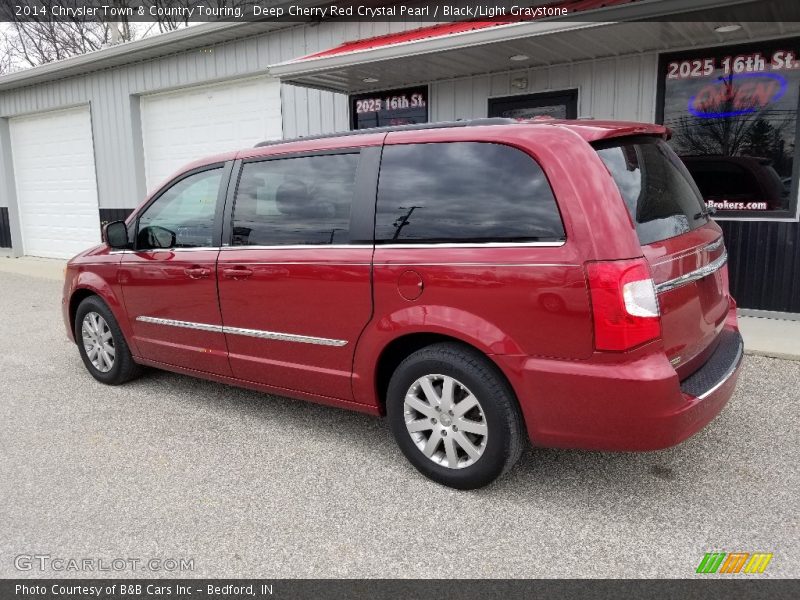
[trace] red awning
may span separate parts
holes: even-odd
[[[269,65],[270,74],[287,84],[351,94],[390,89],[440,80],[452,80],[481,74],[528,70],[613,56],[634,55],[684,44],[687,39],[710,43],[719,42],[719,34],[714,31],[713,22],[746,21],[750,10],[762,10],[762,2],[771,6],[785,5],[785,0],[557,0],[538,7],[565,8],[567,14],[549,17],[504,16],[438,24],[407,31],[351,41],[296,59]],[[741,37],[751,36],[745,29]]]
[[[521,16],[517,17],[503,16],[505,17],[486,20],[474,20],[445,23],[392,34],[388,34],[360,40],[346,42],[333,48],[298,58],[294,62],[340,55],[405,43],[441,37],[516,23],[544,19],[538,18]],[[562,0],[541,6],[541,8],[548,7],[566,8],[568,16],[580,12],[632,3],[641,0]]]

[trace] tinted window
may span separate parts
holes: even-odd
[[[336,154],[330,155],[282,159],[245,164],[239,181],[233,215],[233,245],[298,245],[348,243],[350,211],[354,191],[358,154]]]
[[[213,244],[213,229],[218,195],[222,172],[221,168],[191,175],[177,182],[164,192],[143,212],[138,222],[137,249],[142,249],[207,247]]]
[[[499,242],[550,241],[564,239],[564,230],[552,191],[539,165],[528,155],[512,147],[491,143],[460,142],[396,145],[384,147],[381,167],[376,220],[376,239],[380,242],[420,243],[425,242]]]
[[[707,219],[702,198],[687,169],[666,143],[658,138],[621,141],[599,147],[597,151],[614,179],[618,187],[636,227],[640,243],[644,245],[681,235],[706,223]]]

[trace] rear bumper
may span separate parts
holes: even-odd
[[[703,366],[682,382],[664,354],[660,352],[642,356],[627,364],[583,363],[527,358],[515,361],[513,357],[495,357],[507,373],[518,394],[531,441],[536,446],[627,451],[657,450],[678,444],[701,430],[721,411],[733,393],[740,369],[743,353],[742,339],[734,323],[729,322],[720,334],[718,347]]]

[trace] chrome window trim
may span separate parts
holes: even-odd
[[[560,247],[565,245],[566,241],[558,241],[554,242],[487,242],[483,243],[477,242],[453,243],[408,243],[376,244],[375,249],[403,249],[426,248],[503,248],[526,247]]]
[[[208,247],[200,247],[156,248],[133,250],[127,250],[130,252],[136,254],[149,254],[159,252],[186,252],[209,251],[217,251],[221,248],[217,246],[212,246]]]
[[[218,267],[223,268],[233,264],[247,266],[268,266],[290,265],[327,266],[371,266],[370,262],[350,262],[330,260],[330,261],[315,260],[301,261],[259,261],[243,260],[227,263],[221,263]]]
[[[286,250],[305,249],[372,249],[374,244],[367,243],[365,244],[318,244],[296,245],[223,245],[221,248],[222,251],[249,250],[277,250],[282,249]]]
[[[426,266],[457,267],[490,267],[495,268],[510,267],[508,268],[523,267],[580,267],[580,264],[558,263],[500,263],[478,262],[444,262],[440,263],[418,262],[399,261],[395,262],[376,262],[372,264],[377,267],[422,267]]]
[[[340,347],[348,344],[347,340],[341,340],[261,330],[232,327],[226,326],[192,322],[148,316],[137,316],[136,320],[141,322],[211,332],[275,340],[327,346]]]
[[[660,293],[672,290],[687,284],[701,279],[717,271],[725,265],[728,257],[725,251],[721,256],[712,262],[696,270],[673,279],[660,283],[656,285],[656,292]]]
[[[372,249],[403,249],[426,248],[483,248],[487,247],[498,248],[531,247],[560,247],[565,245],[566,241],[558,241],[554,242],[487,242],[483,243],[477,242],[451,243],[412,243],[378,244],[369,243],[357,244],[318,244],[296,245],[222,245],[222,251],[244,250],[300,249]]]

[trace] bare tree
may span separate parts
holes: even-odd
[[[189,22],[189,9],[201,6],[208,11],[236,7],[244,9],[258,3],[257,0],[142,0],[141,5],[145,7],[146,12],[149,16],[151,6],[156,12],[154,25],[162,33],[188,26]]]
[[[0,36],[0,75],[6,74],[12,71],[12,65],[11,58],[8,52],[3,50],[8,46],[6,42],[7,34],[3,32]]]
[[[6,37],[6,52],[11,60],[25,66],[35,66],[99,49],[108,43],[110,35],[108,26],[87,22],[56,22],[41,20],[32,20],[27,22],[13,21],[11,30]]]
[[[74,9],[61,12],[60,16],[54,17],[51,11],[33,11],[23,17],[17,15],[12,4],[0,0],[0,21],[7,22],[6,31],[0,37],[0,74],[16,69],[36,66],[97,50],[110,45],[135,40],[156,33],[162,33],[188,26],[190,9],[195,9],[193,18],[197,19],[197,8],[202,5],[207,14],[234,7],[242,8],[254,4],[255,0],[135,0],[104,0],[95,4],[116,8],[114,21],[94,20],[76,16],[74,10],[86,5],[86,0],[55,0],[46,4],[51,7],[55,4],[62,8]],[[144,16],[126,17],[124,8],[144,8]],[[29,6],[45,6],[44,0],[29,0]]]
[[[44,12],[35,12],[20,18],[8,3],[0,3],[0,21],[6,22],[6,30],[0,38],[0,74],[16,69],[36,66],[97,50],[110,45],[135,40],[155,32],[168,31],[186,25],[186,22],[177,22],[170,18],[164,24],[159,17],[152,22],[133,22],[120,11],[113,21],[93,20],[69,15],[56,18]],[[127,0],[104,0],[102,4],[109,6],[124,7],[130,4]],[[58,4],[63,7],[78,8],[82,3],[75,0],[59,0]],[[146,2],[158,2],[166,6],[168,2],[164,0],[146,0]]]

